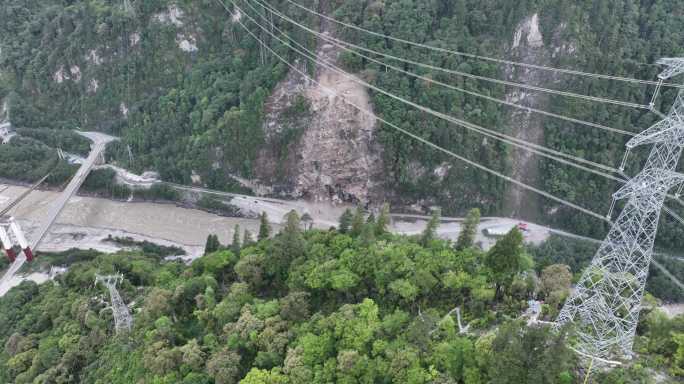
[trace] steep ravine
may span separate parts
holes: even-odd
[[[11,138],[13,134],[10,119],[10,115],[8,102],[2,98],[0,98],[0,144],[7,144]]]
[[[535,13],[522,21],[516,30],[509,49],[511,60],[540,65],[548,65],[555,54],[572,54],[574,48],[572,44],[563,44],[556,46],[558,33],[566,27],[561,24],[555,29],[551,44],[545,45],[540,26],[539,16]],[[538,114],[511,107],[507,119],[508,133],[519,139],[538,145],[544,145],[544,117]],[[504,215],[531,220],[539,219],[543,215],[540,198],[537,194],[522,189],[510,183],[504,203]],[[510,153],[511,177],[531,185],[539,185],[540,157],[524,149],[512,148]],[[546,87],[560,80],[548,72],[520,67],[509,67],[506,71],[506,79],[513,82]],[[550,100],[547,94],[511,87],[506,95],[506,101],[541,110],[548,110]]]
[[[515,33],[511,46],[511,59],[532,63],[541,63],[545,58],[544,44],[540,29],[538,15],[534,14],[520,23]],[[526,111],[513,108],[508,118],[509,133],[519,139],[536,144],[542,144],[544,134],[541,120],[538,116]],[[515,186],[511,185],[507,192],[504,207],[505,214],[520,217],[534,217],[538,214],[539,204],[538,197]],[[521,149],[513,148],[510,153],[511,177],[535,185],[538,175],[538,159],[534,154]],[[531,107],[538,108],[544,105],[548,100],[546,96],[520,89],[512,88],[506,95],[506,101]],[[525,68],[508,68],[506,74],[507,80],[532,85],[538,85],[546,80],[540,71],[531,71]]]

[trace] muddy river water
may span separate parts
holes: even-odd
[[[181,207],[171,204],[143,202],[123,202],[94,197],[74,196],[68,203],[38,250],[57,251],[73,248],[91,248],[106,252],[116,251],[117,247],[110,242],[102,242],[108,236],[129,236],[139,240],[147,240],[163,245],[175,245],[184,248],[190,257],[201,256],[207,235],[216,233],[222,243],[229,244],[232,239],[234,227],[237,223],[243,231],[247,229],[256,234],[259,224],[258,220],[220,216],[200,210]],[[253,215],[266,211],[276,232],[286,213],[294,208],[301,214],[308,213],[314,218],[313,226],[320,228],[328,228],[336,223],[338,217],[347,206],[324,202],[282,201],[245,196],[232,198],[230,203]],[[32,233],[47,214],[50,204],[59,196],[57,191],[35,191],[10,212],[19,221],[31,239]],[[417,234],[423,230],[427,221],[425,217],[394,215],[391,230],[398,233]],[[0,184],[0,208],[4,207],[25,191],[25,187]],[[455,239],[460,229],[460,220],[446,218],[437,231],[441,237]],[[534,243],[539,243],[548,237],[550,232],[547,228],[529,223],[530,229],[526,234],[527,240]],[[514,226],[518,221],[505,218],[483,218],[480,228]],[[495,240],[487,237],[480,231],[477,238],[484,248],[491,246]]]
[[[104,252],[115,252],[123,248],[105,240],[108,236],[119,237],[130,237],[139,241],[144,240],[167,246],[177,246],[185,250],[188,259],[202,256],[207,235],[216,233],[223,244],[229,244],[232,240],[234,226],[238,223],[242,231],[247,229],[256,235],[260,221],[252,219],[225,217],[199,210],[180,207],[172,204],[141,202],[122,202],[94,197],[74,196],[68,203],[39,248],[40,251],[64,251],[72,248],[95,249]],[[295,208],[300,214],[309,213],[314,219],[314,227],[327,228],[336,223],[338,217],[347,206],[323,202],[283,201],[246,196],[234,197],[231,203],[247,213],[258,214],[264,211],[268,214],[274,230],[278,230],[286,213]],[[9,213],[19,221],[30,240],[47,213],[50,205],[60,193],[52,191],[35,191]],[[391,230],[398,233],[417,234],[424,229],[427,221],[426,217],[407,215],[393,215]],[[515,226],[519,221],[507,218],[483,218],[476,239],[485,250],[495,243],[495,239],[484,235],[483,230]],[[526,241],[539,244],[554,232],[568,236],[572,235],[527,222],[528,229],[525,233]],[[461,227],[460,219],[445,218],[437,231],[440,237],[456,239]],[[0,184],[0,210],[25,191],[25,187]],[[26,278],[40,283],[47,279],[47,273],[34,273],[27,276],[17,276],[4,287],[0,287],[0,296]],[[672,316],[684,312],[682,303],[663,310]]]
[[[114,251],[111,244],[100,242],[110,234],[114,236],[130,236],[137,239],[153,241],[163,244],[182,246],[191,256],[197,256],[197,252],[201,253],[208,234],[217,234],[222,243],[229,243],[232,238],[234,225],[239,224],[242,230],[247,229],[255,233],[258,228],[258,221],[249,219],[223,217],[198,210],[183,208],[171,204],[119,202],[101,198],[74,196],[68,203],[39,249],[46,251],[64,250],[73,247],[98,249],[104,251]],[[50,204],[58,197],[58,192],[44,191],[35,191],[10,213],[18,219],[28,234],[28,239],[32,238],[32,232],[46,215]],[[5,206],[24,191],[24,187],[0,185],[0,208]]]

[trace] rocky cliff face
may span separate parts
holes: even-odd
[[[390,193],[382,188],[386,177],[381,174],[381,149],[374,139],[375,121],[348,104],[345,100],[369,110],[372,106],[365,88],[335,71],[319,66],[316,70],[315,83],[292,71],[278,86],[269,99],[264,127],[268,143],[259,155],[255,185],[267,186],[263,191],[288,196],[310,198],[316,200],[375,201]],[[538,14],[533,14],[521,21],[508,45],[509,59],[548,66],[555,55],[572,53],[574,45],[545,44]],[[544,145],[544,119],[539,115],[511,107],[506,123],[508,134],[531,143]],[[541,205],[538,196],[511,185],[507,192],[504,208],[506,214],[522,218],[535,219],[540,213]],[[512,149],[510,154],[511,176],[533,185],[538,185],[539,169],[539,157],[523,149]],[[547,72],[510,66],[505,72],[506,80],[540,86],[547,86],[559,81]],[[506,95],[506,101],[539,109],[548,109],[549,95],[511,87]],[[298,98],[305,98],[310,112],[293,124],[300,128],[297,138],[288,145],[288,150],[280,153],[275,150],[289,131],[296,130],[284,115],[296,104]],[[318,60],[336,62],[340,51],[332,45],[319,42],[317,49]],[[329,25],[322,21],[320,29],[325,33],[335,33]],[[559,24],[554,35],[566,27]],[[303,64],[298,63],[301,71],[308,70]],[[337,95],[332,94],[328,89],[332,89]]]
[[[289,151],[286,155],[270,150],[276,145],[267,145],[266,149],[261,151],[258,161],[257,176],[260,182],[277,186],[275,191],[295,197],[303,197],[315,200],[347,201],[367,203],[375,199],[381,192],[380,185],[382,181],[380,148],[373,137],[377,121],[350,105],[350,103],[372,112],[372,106],[365,88],[354,81],[352,76],[346,76],[320,65],[316,70],[315,82],[308,80],[294,71],[277,87],[267,103],[267,117],[264,122],[267,142],[276,143],[289,131],[298,130],[299,139],[288,146]],[[321,40],[317,48],[318,59],[322,62],[336,63],[339,55],[339,50]],[[291,122],[284,115],[298,102],[298,98],[303,98],[308,106],[308,113]],[[323,22],[320,29],[327,34],[332,33],[330,26]]]

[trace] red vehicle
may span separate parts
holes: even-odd
[[[527,223],[525,223],[521,222],[517,224],[517,228],[521,231],[526,232],[529,230],[529,227]]]

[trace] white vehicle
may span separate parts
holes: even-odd
[[[512,229],[516,227],[515,225],[497,225],[499,226],[495,226],[483,229],[483,233],[488,236],[493,237],[500,237],[504,236],[509,233]]]
[[[488,236],[495,237],[502,237],[509,233],[512,229],[516,228],[520,230],[523,234],[528,231],[529,231],[528,224],[523,222],[516,224],[504,225],[500,225],[487,228],[483,229],[483,233]]]

